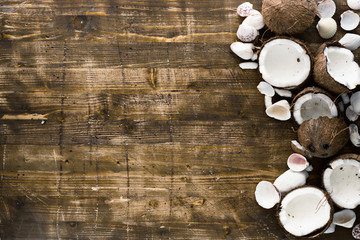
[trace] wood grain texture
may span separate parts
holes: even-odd
[[[280,122],[266,117],[263,96],[255,89],[261,77],[256,71],[243,71],[237,67],[240,61],[229,49],[229,45],[236,40],[236,31],[241,20],[236,14],[236,7],[242,2],[233,0],[146,0],[138,1],[116,0],[48,0],[7,0],[0,3],[0,161],[1,178],[0,199],[0,239],[288,239],[277,223],[274,210],[264,210],[257,206],[254,197],[255,185],[262,180],[272,181],[286,169],[285,161],[291,152],[290,141],[296,138],[296,126],[291,122]],[[311,51],[315,52],[321,41],[313,25],[301,38],[307,42]],[[308,183],[319,185],[319,174],[324,162],[314,162],[315,170]],[[325,237],[331,239],[350,237],[351,231],[339,228],[336,233]],[[343,1],[337,1],[336,20],[347,7]],[[261,9],[261,1],[253,1],[255,9]],[[349,145],[344,151],[351,152],[357,151]],[[344,32],[338,31],[336,38],[341,37]]]

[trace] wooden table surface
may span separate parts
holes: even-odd
[[[236,30],[242,19],[236,15],[236,8],[242,0],[71,0],[2,0],[0,4],[1,27],[0,54],[0,154],[1,183],[0,214],[0,239],[275,239],[288,239],[277,223],[274,210],[261,209],[255,202],[254,191],[256,184],[262,180],[272,181],[286,169],[286,159],[291,152],[290,141],[296,138],[296,126],[292,121],[280,122],[266,117],[263,97],[256,88],[261,76],[254,70],[242,71],[237,65],[242,61],[229,50],[229,45],[236,40]],[[323,41],[317,34],[314,24],[308,31],[298,37],[306,42],[313,53]],[[308,183],[319,185],[320,169],[327,160],[317,160]],[[337,232],[319,239],[351,239],[351,230],[338,227]],[[347,8],[344,1],[338,1],[335,19]],[[254,9],[261,9],[261,1],[254,0]],[[339,39],[345,32],[340,30],[333,39]],[[349,146],[344,151],[353,152],[357,150]]]

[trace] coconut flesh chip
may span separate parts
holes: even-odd
[[[286,195],[281,202],[279,213],[279,219],[281,224],[287,232],[297,237],[310,235],[319,231],[324,230],[331,221],[333,209],[327,197],[323,191],[315,187],[309,186],[297,188]]]
[[[311,68],[311,61],[306,49],[296,42],[292,40],[283,38],[278,38],[265,43],[259,55],[259,69],[263,79],[274,87],[285,88],[292,88],[300,85],[308,78]]]
[[[276,205],[276,204],[280,202],[280,195],[278,191],[272,183],[267,181],[262,181],[257,184],[255,192],[255,197],[258,204],[262,207],[266,209],[269,209]]]
[[[339,116],[338,115],[337,107],[330,97],[322,93],[310,93],[305,94],[297,99],[293,107],[293,116],[296,122],[300,125],[303,121],[320,117],[325,116],[330,118]]]
[[[334,80],[350,89],[354,89],[360,82],[360,73],[358,64],[354,61],[354,57],[353,53],[349,50],[344,48],[333,46],[329,46],[324,49],[324,53],[327,59],[327,70],[329,74]]]
[[[360,202],[360,197],[359,193],[360,189],[360,162],[355,159],[351,158],[343,158],[341,157],[335,160],[330,163],[328,168],[324,171],[323,178],[323,183],[326,190],[330,195],[334,203],[343,208],[354,209]]]

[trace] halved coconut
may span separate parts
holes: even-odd
[[[329,194],[335,204],[342,208],[353,209],[360,204],[360,155],[352,154],[346,154],[338,157],[331,161],[328,166],[324,171],[322,179],[324,187]]]
[[[258,204],[262,207],[266,209],[269,209],[276,205],[276,204],[280,202],[280,194],[276,188],[271,182],[266,181],[262,181],[257,184],[255,192],[255,197]]]
[[[264,0],[262,3],[262,12],[265,23],[272,32],[279,34],[298,34],[303,32],[310,27],[313,22],[316,15],[317,10],[317,6],[315,0],[295,0],[297,1],[289,0]],[[301,19],[301,21],[298,20]]]
[[[264,43],[259,54],[259,70],[264,80],[275,87],[292,89],[297,87],[305,82],[309,77],[311,69],[311,58],[309,52],[306,47],[305,44],[297,40],[288,38],[282,38],[273,38]]]
[[[304,186],[296,189],[288,193],[281,201],[279,209],[279,221],[282,227],[290,234],[297,237],[314,237],[324,232],[332,222],[333,208],[330,200],[327,194],[322,190],[318,188],[310,186]]]
[[[338,110],[335,103],[334,104],[333,98],[330,94],[323,90],[319,88],[315,87],[308,87],[299,93],[294,99],[292,103],[293,109],[293,116],[296,122],[300,125],[303,121],[311,119],[315,119],[322,116],[325,116],[330,118],[338,116]]]
[[[313,157],[324,158],[330,157],[336,154],[345,146],[349,139],[349,130],[343,119],[337,118],[319,117],[319,118],[307,120],[303,122],[300,126],[298,130],[298,141]]]
[[[314,78],[315,82],[325,89],[329,91],[334,93],[341,94],[350,90],[354,89],[360,82],[360,72],[358,64],[354,61],[354,57],[353,53],[349,50],[345,48],[335,45],[323,44],[320,48],[314,62]]]

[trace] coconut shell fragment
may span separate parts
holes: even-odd
[[[335,155],[345,146],[349,139],[349,132],[348,127],[342,119],[338,118],[318,117],[320,118],[307,120],[303,122],[300,126],[298,130],[298,140],[301,145],[314,157],[323,158],[327,158]]]
[[[312,25],[317,12],[317,3],[313,0],[264,0],[262,4],[262,12],[265,23],[271,31],[275,33],[280,35],[285,34],[298,34],[303,32]]]

